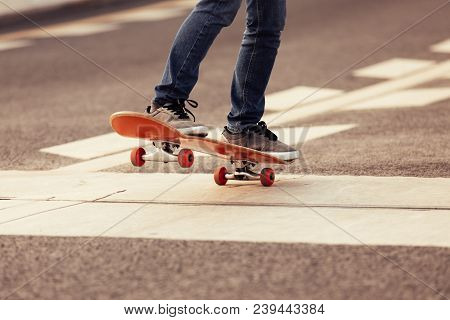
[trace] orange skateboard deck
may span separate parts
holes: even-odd
[[[189,167],[193,165],[194,157],[192,150],[222,158],[229,159],[232,163],[239,162],[248,162],[254,165],[262,163],[267,164],[287,164],[287,162],[269,154],[248,148],[227,143],[207,138],[195,136],[188,136],[167,124],[141,113],[124,111],[115,113],[110,116],[110,124],[114,131],[123,136],[127,137],[145,139],[154,142],[161,143],[174,148],[169,154],[173,155],[177,160],[181,167]],[[269,168],[264,169],[260,174],[256,174],[245,169],[242,171],[237,171],[233,174],[229,174],[225,168],[218,168],[214,174],[216,183],[220,185],[225,184],[227,180],[238,178],[235,180],[253,180],[260,179],[263,185],[272,185],[275,176],[273,170]],[[146,162],[145,150],[141,148],[132,149],[131,156],[131,162],[136,166],[141,166]],[[164,152],[168,152],[167,148],[160,147]],[[267,177],[268,181],[264,181]]]

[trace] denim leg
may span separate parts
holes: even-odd
[[[234,73],[231,92],[231,97],[232,107],[228,117],[228,128],[233,132],[238,132],[247,127],[257,123],[261,119],[264,112],[265,102],[264,94],[272,71],[280,43],[281,32],[284,28],[286,16],[286,0],[247,0],[247,24],[239,56]]]
[[[162,80],[160,84],[155,87],[156,99],[187,99],[192,90],[197,82],[199,73],[199,65],[206,55],[208,50],[223,27],[229,26],[233,21],[240,7],[242,0],[200,0],[191,13],[184,22],[177,34],[171,49]]]

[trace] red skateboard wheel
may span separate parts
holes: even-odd
[[[268,187],[272,185],[274,183],[275,179],[275,173],[273,169],[269,168],[265,168],[261,171],[260,176],[260,180],[262,185]]]
[[[145,160],[141,157],[146,154],[145,150],[144,149],[140,147],[141,148],[136,148],[132,149],[130,155],[130,159],[132,164],[137,167],[141,167],[145,164]]]
[[[178,161],[179,165],[183,168],[189,168],[193,165],[194,161],[194,155],[191,149],[181,149],[178,155]]]
[[[226,184],[228,180],[226,177],[227,171],[228,170],[224,167],[218,167],[220,168],[216,168],[214,172],[214,179],[216,183],[216,184],[221,186]]]

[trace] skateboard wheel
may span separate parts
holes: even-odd
[[[181,149],[178,155],[178,161],[179,165],[183,168],[189,168],[193,165],[194,161],[194,155],[191,149]]]
[[[227,183],[228,179],[226,178],[227,170],[225,167],[220,167],[214,170],[214,179],[217,185],[224,185]]]
[[[275,179],[275,173],[273,169],[269,168],[265,168],[261,171],[260,176],[260,180],[262,185],[268,187],[272,185],[274,183]]]
[[[141,157],[146,154],[145,150],[142,148],[135,148],[131,150],[130,158],[131,162],[134,166],[138,167],[142,167],[145,163],[145,160]]]

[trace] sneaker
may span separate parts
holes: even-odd
[[[271,131],[267,127],[265,123],[261,121],[256,125],[246,128],[243,132],[234,134],[225,127],[225,128],[222,134],[222,140],[229,143],[249,148],[269,154],[286,161],[294,160],[300,157],[300,152],[286,144],[278,140],[278,137]]]
[[[195,123],[195,117],[192,112],[187,109],[185,103],[187,102],[192,108],[197,108],[198,104],[195,100],[180,100],[170,101],[159,100],[153,101],[151,106],[147,107],[147,112],[150,116],[175,128],[182,133],[186,135],[199,136],[203,137],[208,136],[209,128],[199,123]]]

